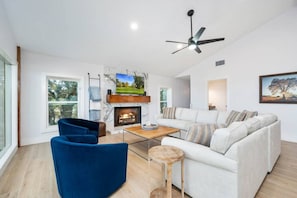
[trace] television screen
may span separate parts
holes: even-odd
[[[136,76],[132,75],[124,74],[117,73],[116,76],[116,93],[119,94],[132,94],[143,95],[144,93],[144,77],[140,76]]]

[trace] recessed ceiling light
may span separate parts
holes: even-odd
[[[138,23],[134,22],[133,21],[130,25],[130,28],[135,31],[136,30],[138,30]]]

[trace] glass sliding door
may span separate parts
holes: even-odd
[[[2,153],[3,150],[5,146],[5,66],[4,61],[0,59],[0,153]],[[1,154],[0,155],[1,157]]]
[[[11,99],[12,101],[11,94],[11,69],[10,65],[6,64],[4,59],[0,56],[0,158],[11,145],[12,141],[11,114]]]

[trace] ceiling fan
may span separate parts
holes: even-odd
[[[191,26],[191,36],[188,40],[188,42],[183,42],[166,40],[166,42],[183,44],[188,45],[184,47],[173,52],[171,53],[174,54],[186,48],[188,48],[191,50],[195,50],[197,53],[201,53],[201,51],[199,47],[199,45],[201,45],[214,42],[221,41],[225,39],[226,38],[220,38],[204,40],[199,40],[199,39],[206,28],[205,27],[201,27],[193,37],[192,22],[192,17],[194,13],[194,10],[189,10],[187,13],[187,14],[190,18]]]

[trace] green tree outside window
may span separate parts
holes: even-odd
[[[61,118],[77,118],[78,116],[78,81],[75,80],[50,77],[49,76],[47,80],[48,86],[48,123],[50,126],[53,125],[57,125],[58,120]]]

